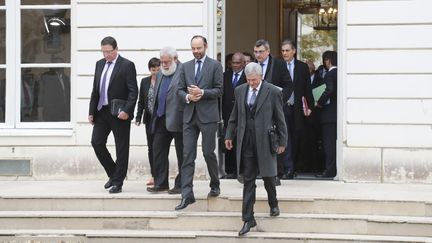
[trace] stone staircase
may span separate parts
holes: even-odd
[[[103,182],[99,181],[76,182],[72,181],[24,181],[12,182],[0,181],[0,242],[66,242],[199,242],[297,242],[432,242],[432,185],[406,185],[358,184],[324,181],[284,181],[282,186],[277,188],[281,215],[275,218],[269,216],[269,210],[262,182],[258,183],[255,211],[258,226],[244,237],[238,237],[237,232],[242,227],[241,214],[241,193],[242,185],[233,180],[224,180],[221,185],[222,193],[220,197],[207,199],[208,181],[196,181],[194,189],[197,202],[181,212],[173,210],[180,200],[180,195],[150,194],[146,192],[142,182],[125,182],[123,194],[111,195],[102,188]]]

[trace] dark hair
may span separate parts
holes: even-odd
[[[289,45],[294,49],[296,49],[296,46],[293,40],[289,39],[285,39],[281,44],[281,47],[285,45]]]
[[[112,37],[110,36],[106,36],[108,37],[103,38],[101,42],[101,46],[106,45],[110,45],[114,48],[112,49],[115,49],[117,48],[117,44],[116,40]]]
[[[148,63],[148,68],[149,70],[154,67],[159,67],[160,65],[160,59],[159,59],[155,57],[154,57],[150,59]]]
[[[261,39],[259,40],[257,40],[255,44],[255,47],[265,46],[263,47],[267,50],[270,50],[270,45],[268,41]]]
[[[200,35],[194,35],[191,39],[191,43],[192,41],[193,40],[199,38],[201,38],[203,41],[205,46],[206,45],[207,47],[207,40],[204,36]]]
[[[243,52],[244,57],[245,56],[249,56],[250,57],[252,62],[256,61],[255,60],[255,58],[251,53],[247,52]]]
[[[323,64],[325,60],[330,60],[330,61],[333,66],[337,66],[337,52],[335,51],[325,51],[323,54],[322,59],[323,57]]]

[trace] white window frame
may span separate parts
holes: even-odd
[[[6,65],[0,65],[0,67],[6,67],[6,94],[5,123],[0,123],[0,128],[19,129],[28,129],[29,134],[34,129],[73,129],[72,120],[72,87],[74,86],[72,81],[72,60],[69,63],[21,63],[21,11],[26,9],[30,10],[49,9],[67,9],[71,11],[71,18],[72,16],[72,4],[64,5],[21,5],[21,1],[13,0],[5,0],[5,6],[1,6],[0,9],[4,9],[7,11],[6,18]],[[71,84],[71,108],[70,121],[66,122],[21,122],[21,106],[20,102],[21,98],[21,72],[22,68],[53,68],[51,67],[70,68]],[[72,31],[71,32],[71,59],[72,59]]]

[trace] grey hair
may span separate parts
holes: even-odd
[[[248,64],[247,64],[244,71],[245,71],[245,75],[248,76],[256,74],[257,75],[262,76],[262,67],[257,63],[252,62]]]
[[[256,47],[264,46],[265,50],[270,50],[270,45],[268,41],[261,39],[259,40],[257,40],[255,44],[255,48]]]
[[[168,46],[164,47],[160,50],[160,54],[161,58],[163,56],[168,56],[173,58],[177,58],[178,56],[176,49],[172,47]]]

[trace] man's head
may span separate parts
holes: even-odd
[[[256,89],[259,85],[261,83],[262,77],[262,69],[260,65],[256,63],[250,63],[246,65],[245,69],[245,73],[248,85],[253,89]]]
[[[177,61],[178,55],[175,48],[171,47],[165,47],[160,50],[161,70],[162,74],[166,76],[170,76],[171,75],[176,71],[177,65]]]
[[[268,57],[270,54],[270,46],[267,40],[258,40],[255,44],[254,48],[254,52],[255,58],[259,63],[263,63]]]
[[[152,76],[153,75],[154,75],[159,71],[160,67],[160,60],[158,58],[154,57],[150,59],[148,63],[148,68]]]
[[[196,35],[192,37],[191,42],[191,47],[193,54],[196,59],[200,59],[204,57],[206,53],[207,47],[207,42],[206,38],[200,35]]]
[[[252,54],[248,52],[243,52],[244,57],[245,61],[245,65],[246,65],[251,62],[254,62],[254,58]]]
[[[295,45],[293,41],[289,39],[285,40],[284,40],[281,45],[281,50],[283,59],[287,62],[291,62],[293,60],[296,53],[296,49]]]
[[[109,62],[110,62],[114,61],[117,56],[118,50],[117,44],[116,40],[112,37],[110,36],[106,36],[108,37],[103,38],[101,42],[101,50],[106,61]]]
[[[231,63],[231,67],[234,72],[240,72],[245,66],[245,61],[244,56],[241,52],[237,52],[233,54]]]

